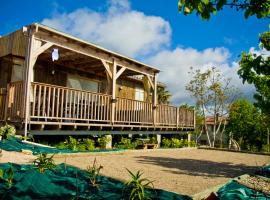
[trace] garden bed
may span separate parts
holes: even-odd
[[[124,191],[125,185],[121,182],[105,176],[98,176],[96,185],[90,184],[87,172],[78,168],[62,164],[57,165],[56,169],[47,170],[42,174],[34,165],[24,165],[12,164],[12,170],[13,172],[11,184],[8,184],[8,178],[10,177],[10,173],[5,173],[4,179],[0,179],[0,195],[2,198],[7,200],[12,199],[81,199],[108,199],[112,200],[115,199],[125,199],[129,196]],[[162,190],[146,189],[147,196],[153,199],[165,199],[163,200],[172,199],[178,200],[187,199],[191,199],[190,197],[169,192]],[[10,164],[5,163],[0,165],[0,167],[6,171],[10,170]]]

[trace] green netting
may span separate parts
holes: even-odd
[[[263,176],[269,178],[270,178],[270,165],[266,166],[256,172],[257,175]]]
[[[4,179],[0,179],[0,199],[10,200],[8,199],[16,200],[45,199],[66,199],[64,200],[73,199],[96,199],[94,200],[107,199],[114,200],[119,199],[123,199],[123,188],[124,184],[122,182],[103,176],[99,176],[97,180],[98,187],[90,186],[86,171],[77,168],[63,164],[58,165],[55,170],[46,170],[44,174],[42,174],[32,165],[24,165],[12,164],[14,171],[14,178],[12,187],[8,188],[6,181],[7,176],[5,173]],[[157,199],[166,200],[170,199],[181,200],[190,200],[190,197],[169,192],[162,190],[153,190],[147,189],[147,194],[153,199]],[[11,166],[6,163],[4,164],[0,164],[0,168],[6,170]]]
[[[236,200],[234,199],[241,200],[261,200],[265,200],[270,198],[270,195],[266,196],[264,193],[257,191],[251,189],[245,186],[240,184],[233,180],[232,180],[225,185],[219,189],[217,193],[220,200]]]
[[[31,144],[24,143],[18,138],[12,137],[9,139],[0,141],[0,149],[2,149],[8,151],[13,151],[20,152],[23,150],[28,150],[32,151],[34,155],[36,155],[42,153],[54,154],[63,153],[78,153],[81,151],[76,151],[65,149],[59,149],[55,148],[43,147]],[[82,151],[85,152],[103,152],[120,151],[124,151],[124,149],[112,149],[108,150],[94,150]]]

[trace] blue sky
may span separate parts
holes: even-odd
[[[153,65],[161,69],[160,80],[166,83],[169,89],[174,95],[173,101],[177,104],[188,101],[188,96],[184,91],[184,86],[188,80],[183,77],[187,76],[188,67],[193,66],[204,68],[211,65],[218,65],[222,71],[233,79],[233,83],[241,88],[248,97],[254,89],[249,86],[242,86],[236,74],[238,57],[242,50],[247,51],[258,48],[258,34],[268,29],[269,20],[258,20],[254,17],[245,20],[242,12],[237,12],[230,9],[225,9],[220,12],[209,21],[204,21],[195,15],[188,16],[178,13],[177,6],[177,0],[164,1],[164,0],[118,0],[91,0],[87,1],[83,0],[69,1],[59,0],[51,1],[47,0],[31,1],[27,1],[3,0],[0,9],[0,35],[4,35],[32,22],[41,22],[90,41],[138,59]],[[96,20],[100,24],[93,24],[90,20]],[[119,29],[119,23],[124,25]],[[110,29],[112,36],[109,35]],[[105,30],[106,33],[100,33]]]

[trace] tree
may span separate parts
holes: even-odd
[[[157,89],[158,103],[161,104],[169,104],[169,101],[172,95],[171,94],[167,89],[166,91],[166,86],[158,86]]]
[[[249,101],[245,99],[239,99],[232,103],[230,107],[229,114],[229,122],[227,126],[227,133],[232,133],[234,139],[238,142],[242,149],[254,150],[254,146],[259,152],[264,144],[266,146],[266,132],[264,131],[263,114],[259,112],[259,110]]]
[[[240,65],[240,69],[238,72],[239,76],[242,78],[244,83],[247,82],[254,85],[256,89],[256,94],[255,92],[254,99],[256,100],[255,105],[256,106],[262,110],[262,112],[267,113],[265,114],[270,115],[270,61],[270,57],[265,54],[266,55],[255,53],[244,53],[246,52],[242,53],[242,57],[239,63]],[[266,50],[270,51],[270,31],[263,33],[260,38],[261,43],[261,47],[266,49]]]
[[[216,14],[216,12],[221,10],[225,7],[228,7],[233,8],[238,11],[240,10],[245,12],[244,13],[245,18],[247,18],[251,16],[256,15],[257,18],[269,18],[270,16],[270,0],[179,0],[178,3],[178,9],[179,11],[184,13],[184,15],[188,15],[194,12],[198,15],[207,20],[211,18],[211,14]]]
[[[216,137],[218,133],[223,134],[226,124],[226,116],[228,112],[228,108],[233,98],[234,100],[233,94],[235,89],[230,85],[230,79],[226,79],[222,78],[221,72],[214,67],[203,72],[200,69],[194,71],[192,67],[190,73],[192,75],[192,79],[190,81],[186,86],[186,90],[196,99],[196,104],[199,112],[203,118],[203,126],[207,136],[209,146],[214,147],[215,145]],[[212,137],[210,137],[209,132],[206,121],[207,114],[214,117],[214,124],[213,128]]]

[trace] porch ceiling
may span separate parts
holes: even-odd
[[[100,74],[104,74],[105,72],[105,68],[102,63],[101,60],[97,59],[69,50],[60,47],[52,46],[52,47],[43,52],[38,58],[40,60],[48,62],[53,62],[52,59],[52,52],[54,48],[57,48],[59,52],[59,59],[56,61],[54,61],[55,64],[74,69],[91,73]],[[127,76],[140,75],[140,73],[133,71],[129,69],[126,69],[121,76]]]

